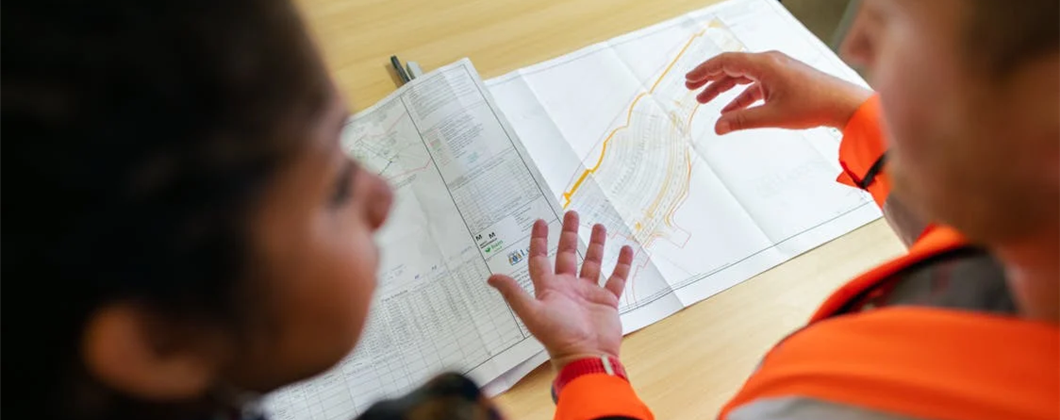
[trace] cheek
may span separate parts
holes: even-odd
[[[316,229],[314,268],[310,268],[322,281],[319,289],[314,292],[320,300],[329,302],[321,308],[330,313],[321,315],[334,318],[336,334],[353,333],[351,340],[356,340],[364,326],[377,282],[379,252],[374,240],[373,234],[385,220],[390,208],[392,197],[389,187],[382,179],[362,171],[356,175],[355,195],[345,207],[320,217]]]
[[[907,35],[899,33],[894,35],[881,51],[881,55],[873,74],[873,84],[880,96],[889,143],[890,170],[895,182],[896,193],[920,196],[935,194],[929,191],[943,188],[927,184],[932,180],[941,179],[935,173],[949,156],[946,152],[955,136],[946,113],[955,108],[946,101],[955,97],[951,91],[952,79],[936,54]]]
[[[907,51],[898,50],[889,52],[887,57],[881,61],[874,78],[875,86],[880,93],[887,126],[893,146],[898,149],[907,149],[916,148],[924,143],[923,137],[932,121],[926,116],[933,101],[929,99],[933,93],[925,89],[930,89],[930,83],[924,83],[926,76],[924,70],[914,68],[918,65],[916,57]]]
[[[321,213],[311,227],[285,244],[282,255],[275,258],[270,277],[275,278],[278,283],[273,297],[281,327],[278,339],[280,354],[273,359],[274,366],[279,359],[291,363],[291,370],[302,376],[315,374],[329,367],[340,360],[353,348],[363,330],[376,284],[377,251],[372,240],[371,230],[364,225],[362,217],[351,215],[352,210],[340,210],[333,213]]]
[[[370,303],[377,284],[378,251],[373,241],[372,230],[364,221],[364,216],[353,210],[346,210],[334,226],[325,233],[327,239],[320,242],[330,244],[321,252],[328,257],[319,261],[321,269],[320,277],[327,278],[327,288],[320,293],[331,293],[324,298],[333,300],[337,315],[353,323],[347,327],[350,331],[359,335],[367,315]]]

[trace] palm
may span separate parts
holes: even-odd
[[[531,237],[529,269],[536,295],[533,299],[508,276],[491,277],[490,283],[499,289],[518,316],[523,320],[530,332],[544,344],[554,362],[561,364],[579,357],[606,354],[617,358],[622,334],[617,306],[632,261],[632,250],[623,246],[614,273],[603,288],[598,283],[606,234],[602,226],[596,224],[580,273],[577,269],[578,218],[576,213],[570,211],[565,218],[553,271],[547,255],[548,225],[539,220],[535,225]]]

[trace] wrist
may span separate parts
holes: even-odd
[[[560,356],[553,356],[549,359],[554,371],[559,372],[571,363],[584,359],[598,359],[604,356],[614,360],[618,360],[617,354],[612,354],[608,352],[588,352],[584,353],[577,353]]]
[[[843,130],[860,107],[863,104],[874,95],[874,91],[851,84],[836,102],[837,107],[834,113],[833,120],[829,122],[828,126],[839,130]]]

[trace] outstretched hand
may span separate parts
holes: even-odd
[[[533,335],[546,347],[557,370],[570,362],[581,358],[605,355],[617,358],[622,337],[622,329],[618,312],[618,304],[628,276],[633,257],[632,249],[627,245],[621,249],[616,267],[603,288],[598,285],[607,232],[600,223],[593,226],[590,242],[580,272],[577,266],[578,226],[578,214],[572,211],[565,214],[554,270],[548,258],[548,224],[542,220],[536,220],[532,230],[528,263],[535,296],[530,296],[513,278],[503,275],[494,275],[489,278],[489,284],[500,291],[504,298]]]
[[[727,52],[707,60],[686,74],[686,87],[691,90],[703,90],[695,97],[699,103],[707,103],[738,85],[750,85],[723,108],[715,127],[716,133],[721,134],[744,129],[770,127],[799,129],[826,126],[842,129],[860,105],[873,94],[870,90],[827,74],[778,51],[758,53]],[[752,107],[759,100],[764,104]]]

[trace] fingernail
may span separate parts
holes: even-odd
[[[724,134],[730,131],[731,130],[731,126],[730,122],[725,120],[720,120],[717,124],[716,130],[717,134]]]

